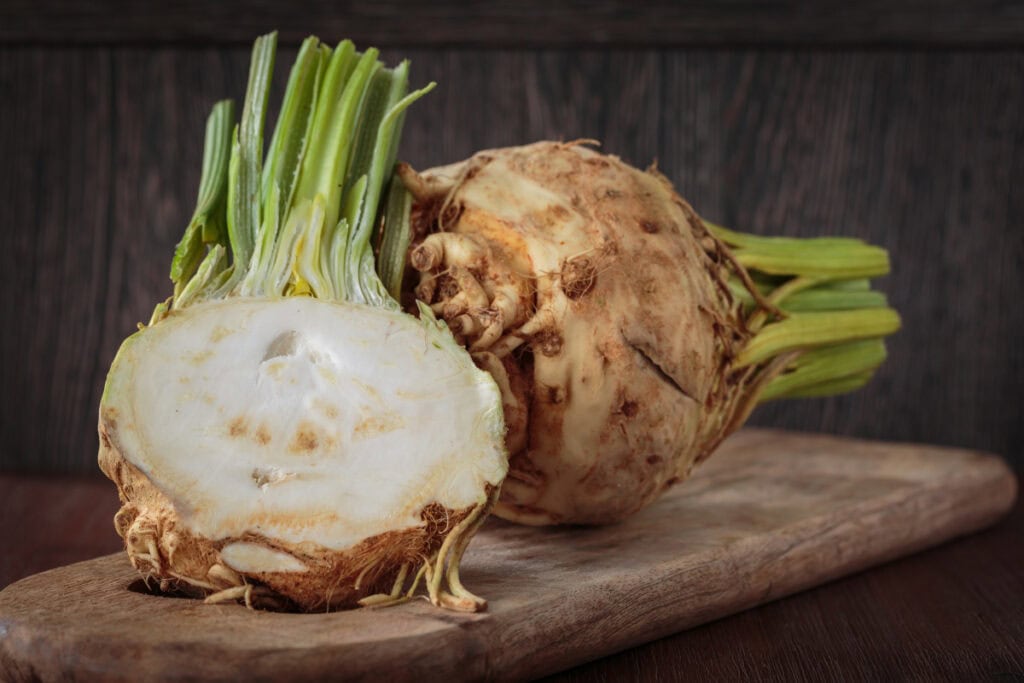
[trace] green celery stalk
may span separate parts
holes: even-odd
[[[317,107],[319,85],[327,65],[328,53],[320,49],[319,39],[310,36],[303,41],[290,74],[279,117],[276,124],[263,169],[261,188],[262,196],[267,200],[274,184],[281,187],[277,209],[279,214],[283,215],[291,202],[298,177],[300,166],[310,138],[308,134]],[[264,212],[271,210],[270,202],[265,202]]]
[[[785,319],[765,325],[747,344],[732,364],[734,368],[741,368],[762,362],[786,352],[835,344],[854,340],[885,336],[899,330],[901,320],[894,310],[887,308],[861,310],[796,313]]]
[[[831,391],[824,391],[829,387],[851,386],[847,391],[860,387],[884,361],[887,355],[883,339],[858,341],[806,351],[790,364],[788,371],[774,378],[759,396],[761,401],[786,398],[827,395]]]
[[[261,219],[260,185],[263,149],[263,130],[276,48],[276,32],[258,38],[255,42],[251,61],[249,79],[240,125],[235,130],[229,172],[227,222],[234,267],[233,280],[240,281],[249,265]]]
[[[379,253],[377,259],[377,267],[380,278],[390,295],[396,300],[400,298],[407,254],[411,240],[410,216],[412,197],[396,174],[391,179],[387,196]]]

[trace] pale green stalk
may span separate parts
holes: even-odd
[[[255,42],[252,55],[248,85],[240,123],[235,131],[229,170],[227,225],[234,266],[233,280],[240,281],[249,265],[261,220],[262,208],[260,186],[263,150],[263,130],[276,49],[276,32],[258,38]]]
[[[183,237],[176,248],[171,267],[170,277],[174,284],[174,297],[178,297],[188,281],[192,278],[204,257],[203,248],[205,244],[219,241],[224,231],[223,214],[227,191],[227,175],[231,146],[231,134],[234,109],[232,100],[224,100],[215,104],[207,121],[200,186],[195,210]]]
[[[400,300],[406,257],[411,241],[411,231],[409,220],[412,202],[412,197],[396,174],[391,178],[384,216],[384,221],[379,252],[377,258],[377,268],[382,282],[394,300]]]
[[[899,315],[887,305],[885,294],[870,289],[869,279],[889,273],[888,252],[857,239],[840,237],[796,238],[748,235],[706,222],[709,231],[728,246],[735,261],[745,270],[756,291],[751,291],[738,276],[730,279],[729,286],[746,317],[746,327],[753,335],[731,364],[737,372],[753,366],[778,375],[752,384],[759,392],[758,400],[828,395],[852,390],[866,383],[885,356],[884,338],[900,329]],[[793,359],[783,363],[774,359]]]
[[[316,38],[306,38],[292,67],[279,114],[265,159],[263,158],[263,132],[275,55],[276,34],[261,36],[254,44],[242,121],[232,131],[230,104],[217,105],[209,126],[198,210],[180,246],[171,272],[177,286],[173,307],[234,295],[246,296],[310,295],[331,300],[348,300],[386,307],[398,307],[376,274],[370,238],[379,220],[380,199],[393,172],[404,109],[433,86],[408,94],[408,65],[404,62],[392,71],[379,62],[375,48],[359,54],[350,41],[342,41],[335,50],[322,46]],[[204,258],[200,247],[208,229],[215,238],[226,233]]]

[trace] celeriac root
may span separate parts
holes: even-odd
[[[410,565],[403,565],[400,570],[390,593],[373,594],[358,601],[361,606],[372,607],[385,607],[400,604],[412,599],[421,579],[426,579],[427,597],[432,604],[457,611],[474,612],[486,610],[487,602],[469,591],[461,583],[459,569],[462,557],[469,543],[484,522],[499,497],[499,489],[495,488],[490,494],[486,502],[473,508],[447,536],[440,549],[429,558],[424,558],[407,591],[402,595],[403,586]]]

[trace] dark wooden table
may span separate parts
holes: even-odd
[[[1024,512],[1024,505],[1019,501],[1008,517],[989,530],[746,612],[554,675],[551,680],[644,681],[699,680],[974,680],[1024,681]],[[121,548],[111,521],[118,504],[112,484],[100,478],[65,478],[0,475],[0,538],[5,546],[0,556],[0,588],[35,572],[117,551]]]

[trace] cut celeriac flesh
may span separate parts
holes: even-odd
[[[414,596],[421,583],[433,604],[460,610],[480,610],[486,603],[461,586],[458,567],[465,549],[495,502],[508,466],[500,390],[427,308],[406,315],[375,270],[374,235],[386,219],[391,237],[380,253],[392,263],[408,223],[408,194],[392,173],[405,109],[432,86],[408,93],[408,63],[386,69],[373,48],[359,53],[349,40],[329,48],[313,36],[303,41],[291,71],[273,135],[264,157],[263,130],[276,47],[274,33],[255,42],[245,101],[238,124],[230,100],[216,103],[208,121],[197,207],[172,260],[173,296],[157,306],[149,323],[125,341],[111,367],[100,406],[99,467],[118,487],[122,506],[114,521],[131,561],[149,584],[204,595],[209,603],[243,599],[248,605],[315,610],[393,604]]]
[[[110,370],[101,407],[101,430],[106,448],[100,463],[110,475],[126,468],[139,471],[163,503],[136,504],[119,518],[125,536],[145,551],[147,533],[159,551],[142,562],[192,562],[185,555],[219,552],[222,567],[249,576],[301,605],[342,604],[391,587],[403,565],[412,568],[438,551],[444,536],[424,532],[438,514],[456,520],[483,506],[506,472],[499,390],[442,328],[395,311],[303,297],[273,299],[234,299],[200,304],[174,313],[126,342]],[[387,536],[387,543],[369,555],[359,548]],[[359,591],[354,580],[366,569]]]

